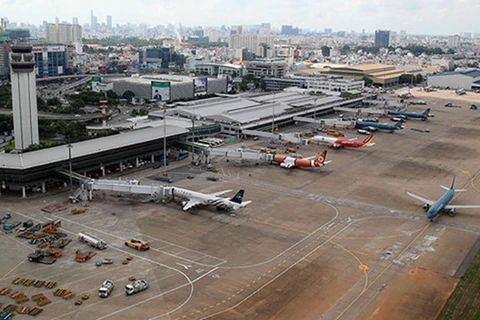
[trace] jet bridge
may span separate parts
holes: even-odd
[[[355,126],[355,121],[346,120],[338,119],[319,119],[317,120],[312,118],[302,117],[294,117],[293,119],[294,121],[310,123],[317,124],[320,126],[333,126],[333,125],[337,128],[344,127],[346,128]]]
[[[274,156],[275,155],[262,152],[246,151],[241,148],[235,149],[224,149],[217,148],[209,150],[209,156],[223,156],[227,158],[246,159],[260,161],[258,160],[267,161],[272,161]]]
[[[100,190],[120,192],[138,194],[146,194],[152,196],[160,195],[166,197],[171,196],[173,187],[159,186],[138,185],[140,183],[136,180],[128,180],[124,181],[120,180],[95,180],[93,179],[87,182],[87,198],[90,202],[93,197],[93,191]]]

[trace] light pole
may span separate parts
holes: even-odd
[[[67,145],[69,157],[69,175],[70,185],[70,189],[71,191],[73,186],[72,177],[72,167],[71,154],[73,146],[70,144]]]
[[[166,115],[166,104],[163,104],[163,110],[164,126],[163,124],[164,130],[164,134],[163,149],[163,153],[164,157],[163,161],[165,162],[163,164],[164,168],[164,175],[166,175],[166,167],[167,163],[166,158],[167,157],[166,152]]]
[[[275,90],[273,94],[272,109],[272,134],[274,134],[274,125],[275,109],[275,95],[276,91]]]
[[[195,134],[195,110],[193,106],[192,126],[192,163],[194,163],[194,158],[195,144],[194,146],[195,140],[194,141]]]

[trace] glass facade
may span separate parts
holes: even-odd
[[[50,77],[62,75],[65,75],[68,67],[67,64],[67,51],[54,50],[59,48],[55,47],[52,51],[49,47],[45,47],[34,51],[34,58],[37,77]]]

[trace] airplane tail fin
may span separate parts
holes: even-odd
[[[423,113],[424,115],[428,115],[430,112],[431,108],[427,108]]]
[[[373,139],[373,134],[371,134],[365,138],[363,142],[365,144],[363,145],[367,145],[371,144],[371,143]]]
[[[326,156],[327,152],[327,150],[324,150],[321,154],[317,154],[314,162],[315,166],[323,166],[325,163]]]
[[[242,188],[241,190],[239,190],[235,196],[230,199],[230,201],[240,204],[242,203],[242,200],[245,192]]]
[[[402,119],[396,123],[395,126],[399,127],[403,127],[402,126],[404,122],[404,120]]]

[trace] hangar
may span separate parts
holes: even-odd
[[[428,75],[427,80],[427,86],[440,87],[440,88],[461,89],[471,90],[480,89],[480,69],[471,69],[469,70],[459,71],[438,73],[436,74]]]

